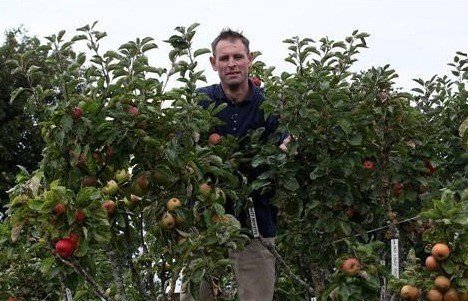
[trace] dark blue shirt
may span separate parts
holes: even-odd
[[[221,135],[233,135],[237,137],[244,137],[250,130],[254,130],[260,128],[265,128],[264,137],[267,137],[275,131],[278,126],[278,119],[272,116],[265,119],[264,113],[261,107],[264,98],[262,90],[254,85],[249,80],[249,93],[246,99],[240,103],[235,103],[226,96],[220,83],[198,89],[198,92],[207,94],[209,98],[205,101],[200,102],[201,107],[206,108],[214,102],[216,107],[226,102],[227,106],[216,116],[225,123],[215,127],[215,132]],[[270,204],[270,199],[273,195],[272,193],[265,195],[256,190],[252,195],[260,234],[264,237],[272,237],[276,236],[276,217],[277,211],[275,207]],[[237,217],[244,227],[247,225],[247,214],[243,210]],[[234,214],[233,204],[229,202],[226,206],[226,213]],[[252,181],[252,174],[259,176],[258,171],[253,170],[248,176]]]

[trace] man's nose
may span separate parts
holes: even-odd
[[[234,58],[230,58],[228,61],[228,67],[234,67],[235,66],[235,62]]]

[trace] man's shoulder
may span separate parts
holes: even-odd
[[[212,84],[214,85],[210,85],[202,87],[197,88],[197,92],[200,93],[206,94],[211,98],[213,98],[216,94],[219,89],[219,84]]]

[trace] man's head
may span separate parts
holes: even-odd
[[[211,44],[212,52],[213,56],[216,56],[216,48],[218,44],[221,40],[225,40],[230,41],[240,40],[244,46],[247,53],[250,53],[249,46],[249,41],[242,33],[235,31],[234,31],[229,28],[224,28],[221,32],[214,40]]]
[[[212,44],[212,51],[213,55],[210,60],[213,70],[218,72],[221,82],[224,86],[230,89],[236,89],[243,85],[247,85],[248,72],[252,62],[253,58],[249,50],[249,40],[240,33],[229,29],[224,29],[215,39]]]

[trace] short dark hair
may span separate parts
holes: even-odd
[[[212,53],[215,57],[215,52],[217,44],[222,40],[228,40],[232,42],[237,40],[241,40],[248,54],[250,52],[249,47],[249,40],[241,33],[243,32],[239,32],[229,29],[231,28],[226,28],[221,31],[221,32],[214,40],[211,44],[212,49]]]

